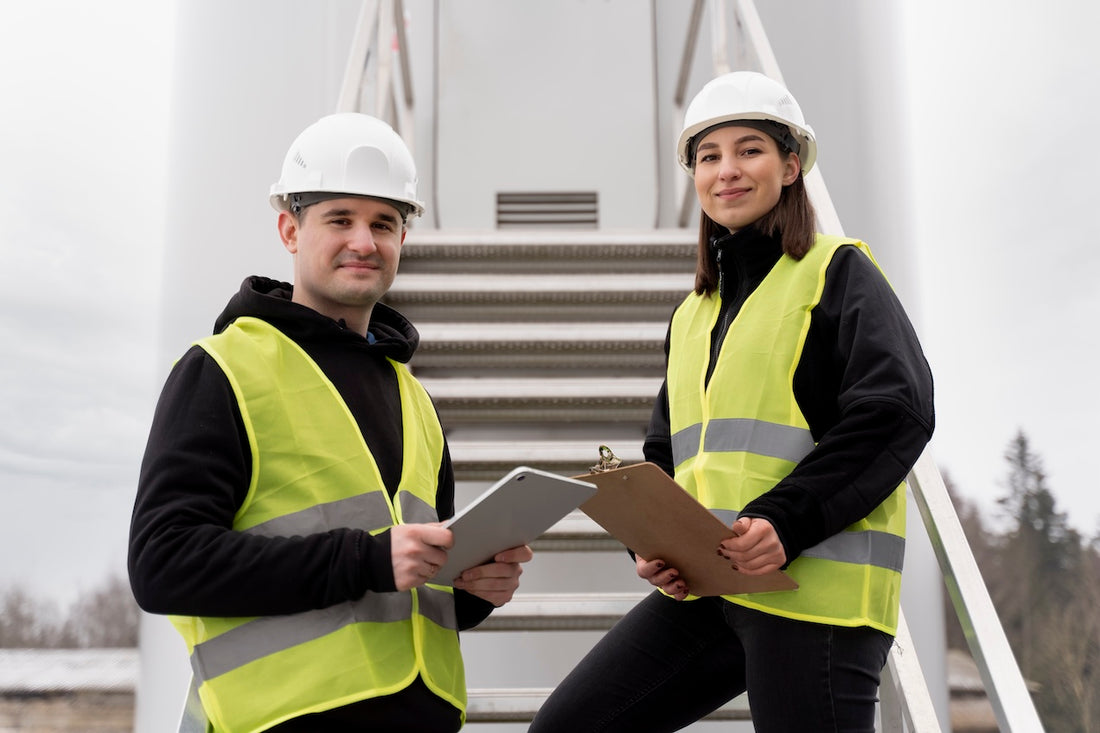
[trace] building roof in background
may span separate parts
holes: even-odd
[[[139,650],[132,648],[113,649],[0,649],[0,696],[15,693],[41,693],[81,691],[134,692],[139,676]]]

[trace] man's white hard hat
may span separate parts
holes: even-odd
[[[736,71],[717,77],[706,84],[691,101],[685,113],[684,126],[677,143],[677,155],[680,166],[690,174],[694,175],[694,147],[700,134],[714,127],[740,121],[770,121],[786,127],[790,135],[785,144],[799,155],[803,176],[812,168],[817,156],[816,140],[812,128],[806,124],[800,106],[785,87],[764,74],[751,71]]]
[[[270,202],[277,211],[290,211],[297,194],[311,203],[341,194],[374,198],[393,202],[406,218],[423,215],[424,205],[417,197],[417,175],[412,154],[400,136],[382,120],[360,113],[337,113],[322,118],[302,131],[291,145],[285,157],[280,178],[270,189]]]

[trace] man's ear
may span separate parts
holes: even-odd
[[[403,246],[408,230],[406,226],[402,224],[401,239],[400,244]]]
[[[277,223],[277,227],[281,240],[288,251],[294,255],[297,251],[297,237],[299,226],[298,220],[294,215],[287,211],[281,211],[278,216]]]
[[[790,152],[786,161],[784,175],[782,181],[784,186],[792,184],[801,174],[801,161],[797,153]]]

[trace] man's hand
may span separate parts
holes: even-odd
[[[760,518],[741,517],[731,526],[737,536],[721,541],[718,551],[722,556],[729,560],[735,569],[747,575],[762,575],[780,569],[786,562],[785,550],[773,526],[768,520]]]
[[[505,550],[494,556],[493,562],[467,569],[453,581],[453,586],[488,601],[498,608],[511,600],[519,584],[519,578],[523,571],[521,564],[531,560],[534,554],[529,546],[524,545]]]
[[[396,589],[400,591],[409,590],[422,585],[432,578],[447,559],[447,552],[453,545],[453,533],[438,523],[431,524],[402,524],[396,525],[390,529],[391,551],[391,558]]]
[[[690,591],[686,583],[675,568],[666,567],[666,563],[660,559],[648,561],[636,555],[636,568],[638,576],[646,580],[677,600],[684,600]]]

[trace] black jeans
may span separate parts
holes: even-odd
[[[867,627],[847,628],[792,620],[756,611],[714,597],[681,603],[655,592],[637,605],[606,634],[554,691],[531,724],[530,733],[588,733],[622,731],[653,733],[678,730],[705,716],[747,689],[756,733],[873,732],[880,674],[893,640],[890,635]]]

